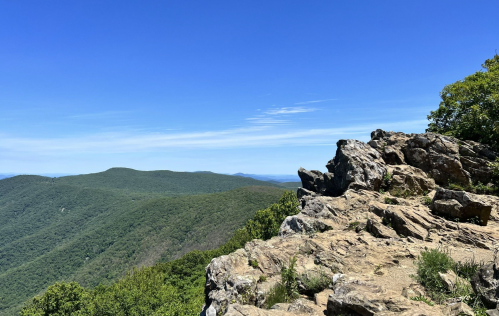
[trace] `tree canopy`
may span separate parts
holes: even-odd
[[[430,122],[427,131],[453,136],[465,140],[472,140],[491,145],[495,148],[499,148],[499,55],[496,54],[492,59],[487,59],[482,66],[482,70],[444,87],[440,94],[442,100],[437,110],[431,112],[428,118]]]

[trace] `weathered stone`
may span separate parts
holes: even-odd
[[[360,281],[353,281],[349,282],[345,282],[334,287],[334,293],[329,296],[327,307],[327,316],[342,315],[380,316],[391,315],[443,315],[441,311],[437,308],[431,307],[423,303],[412,301],[404,297],[388,291],[382,287],[372,284]]]
[[[448,272],[442,273],[440,272],[438,273],[441,280],[446,289],[451,292],[455,291],[458,287],[469,287],[471,290],[471,287],[470,282],[456,275],[454,271],[450,270],[446,271]]]
[[[366,230],[374,236],[378,238],[398,238],[398,236],[396,232],[392,229],[388,227],[387,227],[374,218],[368,218],[366,226]]]
[[[300,188],[297,189],[297,198],[300,199],[305,196],[316,196],[317,194],[318,193],[300,187]]]
[[[386,173],[386,168],[380,154],[370,146],[362,142],[355,140],[341,140],[337,142],[338,148],[334,159],[328,162],[327,167],[328,171],[334,174],[332,181],[333,196],[338,196],[342,194],[348,189],[362,189],[378,191],[381,187],[383,178]]]
[[[490,149],[473,142],[458,142],[455,138],[432,134],[405,134],[377,130],[368,145],[352,140],[339,141],[336,158],[328,163],[329,173],[301,170],[305,188],[298,189],[300,214],[286,218],[281,227],[280,236],[265,241],[255,240],[248,242],[245,247],[228,255],[213,259],[206,269],[205,305],[203,315],[287,315],[303,316],[342,315],[398,316],[421,315],[471,315],[469,307],[462,302],[430,307],[426,303],[407,299],[416,296],[424,296],[424,289],[415,286],[410,275],[414,273],[413,261],[425,249],[450,246],[455,260],[472,257],[485,262],[492,260],[492,252],[499,239],[499,198],[491,196],[479,196],[464,192],[443,194],[441,190],[429,192],[435,183],[425,175],[434,176],[436,182],[460,179],[466,184],[466,180],[480,178],[477,171],[495,155]],[[287,267],[292,258],[296,258],[296,271],[298,285],[303,294],[297,302],[276,304],[271,310],[264,309],[268,294],[281,279],[281,267]],[[451,221],[432,213],[425,205],[432,198],[432,206],[452,217],[461,216],[466,208],[493,206],[488,226],[479,226],[469,223]],[[499,273],[493,266],[490,278],[477,277],[477,286],[493,301],[487,308],[495,308],[498,300]],[[332,282],[331,288],[319,293],[309,293],[301,276],[324,272]],[[388,170],[392,175],[391,188],[399,188],[397,197],[375,191]],[[456,287],[454,275],[443,275],[450,290]],[[422,193],[427,191],[429,195],[416,197],[404,192]],[[251,260],[258,262],[258,269],[247,263]],[[492,315],[495,309],[487,311]]]
[[[406,237],[410,236],[424,241],[428,234],[427,228],[431,227],[431,223],[427,221],[421,213],[426,211],[422,209],[416,211],[413,207],[389,205],[378,203],[372,203],[369,209],[369,211],[381,217],[384,222],[392,228],[393,228],[397,235],[401,235]]]
[[[473,141],[461,141],[462,145],[467,145],[467,146],[472,148],[473,151],[483,158],[486,158],[492,161],[499,157],[498,153],[492,150],[490,146]]]
[[[496,263],[491,263],[485,265],[479,269],[478,273],[471,279],[471,284],[475,293],[480,293],[480,296],[486,308],[494,309],[498,306],[499,300],[499,270]]]
[[[486,310],[486,315],[489,316],[499,316],[499,310],[497,309],[492,309],[490,310]]]
[[[397,193],[397,195],[407,196],[416,195],[420,195],[426,192],[431,192],[435,187],[435,183],[433,179],[429,178],[425,172],[418,168],[407,165],[398,165],[396,166],[389,166],[388,171],[391,175],[391,179],[389,191],[393,194]]]
[[[492,177],[492,169],[489,165],[489,161],[485,159],[477,157],[473,157],[461,156],[460,159],[462,165],[464,169],[470,173],[472,179],[477,182],[481,182],[483,184],[487,184],[491,181]]]
[[[396,147],[392,146],[385,146],[383,147],[382,148],[382,157],[385,162],[386,163],[392,165],[398,165],[405,164],[405,159],[404,155],[402,151]]]
[[[474,194],[463,191],[448,190],[440,187],[436,192],[430,208],[439,214],[450,216],[464,220],[470,219],[478,216],[481,225],[486,226],[488,222],[492,208],[492,206],[481,199],[479,195]],[[456,202],[461,205],[459,207]]]
[[[475,314],[472,308],[466,304],[462,302],[459,302],[449,306],[450,308],[450,312],[449,314],[453,316],[474,316]]]
[[[281,225],[279,232],[279,236],[284,236],[296,233],[304,233],[309,234],[317,232],[323,232],[332,229],[332,225],[327,220],[323,219],[319,219],[301,214],[292,216],[288,216]]]
[[[322,177],[322,172],[321,172],[317,170],[313,170],[309,171],[301,167],[300,167],[298,171],[298,174],[300,178],[302,183],[302,187],[307,190],[320,193],[322,187],[324,186],[322,182],[323,178]]]
[[[410,299],[410,298],[415,297],[424,297],[425,295],[425,291],[423,287],[419,284],[411,284],[407,287],[404,287],[402,292],[402,296],[403,296]]]

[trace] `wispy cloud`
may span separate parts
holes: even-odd
[[[283,115],[290,114],[303,113],[316,111],[318,109],[313,108],[301,107],[284,107],[280,108],[270,109],[264,112],[267,114],[272,115]]]
[[[290,122],[289,120],[281,119],[277,119],[270,117],[262,116],[264,115],[260,115],[258,116],[246,119],[246,120],[254,124],[263,125],[280,125],[289,124]]]
[[[301,105],[317,103],[332,101],[339,100],[337,99],[324,99],[322,100],[315,100],[301,102],[295,103],[293,104],[297,105]]]
[[[0,150],[1,154],[14,153],[25,153],[35,156],[46,156],[75,155],[83,153],[94,154],[142,152],[153,152],[180,149],[207,149],[257,147],[302,146],[315,146],[334,145],[339,138],[347,138],[368,139],[371,131],[378,128],[401,130],[410,128],[423,130],[427,123],[425,120],[388,123],[376,123],[340,128],[318,129],[297,129],[287,130],[269,127],[255,126],[246,128],[187,133],[146,133],[142,134],[118,133],[95,134],[82,137],[52,138],[19,138],[0,135]]]

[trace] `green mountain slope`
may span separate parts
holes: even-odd
[[[20,307],[22,303],[55,282],[63,280],[75,280],[86,286],[94,286],[100,283],[107,284],[121,276],[133,266],[151,265],[159,261],[174,259],[193,249],[203,250],[216,247],[226,241],[232,231],[241,226],[259,210],[278,200],[283,190],[268,183],[250,179],[215,174],[193,173],[179,173],[167,171],[144,172],[121,168],[115,168],[102,173],[53,179],[39,176],[18,176],[0,181],[0,282],[0,315],[10,315]],[[266,186],[246,186],[257,184]]]

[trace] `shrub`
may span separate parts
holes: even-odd
[[[442,251],[439,249],[430,249],[428,250],[422,251],[415,264],[417,265],[417,273],[416,280],[428,290],[431,292],[438,292],[436,293],[447,291],[439,276],[439,272],[443,273],[454,268],[455,264],[447,251]]]
[[[250,259],[249,261],[249,265],[254,268],[255,268],[255,269],[259,267],[258,261],[256,260],[254,260]]]
[[[431,205],[432,201],[432,199],[430,197],[426,196],[424,196],[423,199],[423,204],[428,206]]]
[[[310,274],[303,274],[301,277],[301,281],[306,290],[304,294],[312,295],[320,292],[327,288],[331,284],[331,280],[329,276],[323,271],[321,266],[321,270],[318,272]]]
[[[266,297],[266,301],[265,303],[267,308],[269,309],[276,304],[279,303],[287,302],[288,298],[286,288],[283,284],[279,283],[277,283],[269,292],[268,296]]]
[[[249,220],[246,225],[246,229],[251,238],[256,239],[261,239],[266,240],[277,235],[281,224],[287,216],[295,215],[299,212],[298,208],[298,201],[295,194],[290,191],[286,191],[281,198],[278,203],[272,205],[266,209],[257,211],[253,220]]]
[[[266,299],[266,304],[267,308],[271,308],[274,304],[280,303],[289,302],[295,299],[299,295],[298,291],[297,274],[295,267],[297,259],[295,255],[290,261],[288,267],[283,266],[281,270],[281,282],[276,284],[270,291]]]
[[[466,262],[455,262],[450,256],[449,252],[445,250],[435,249],[422,251],[415,264],[417,265],[417,275],[414,277],[425,287],[430,298],[439,303],[447,299],[461,297],[463,301],[474,309],[476,315],[483,313],[483,305],[478,295],[474,293],[469,284],[457,282],[454,291],[447,290],[439,276],[439,272],[444,273],[451,270],[464,279],[469,280],[474,276],[482,264],[475,262],[474,258]]]

